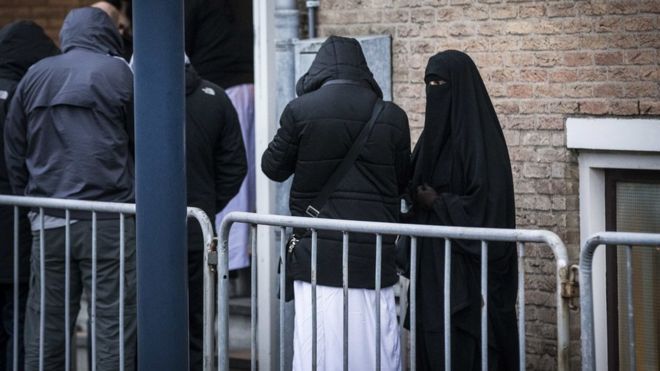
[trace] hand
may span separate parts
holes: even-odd
[[[424,209],[428,210],[432,209],[435,201],[438,197],[438,193],[431,187],[426,184],[417,187],[417,192],[415,198],[416,204],[420,206]]]

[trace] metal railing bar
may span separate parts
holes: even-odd
[[[37,207],[51,209],[66,209],[78,211],[85,211],[111,213],[115,213],[136,214],[135,204],[92,201],[77,200],[50,198],[34,197],[16,196],[0,195],[0,205],[13,205],[21,207]]]
[[[580,252],[579,270],[580,274],[579,280],[581,288],[580,302],[581,312],[581,326],[582,370],[587,371],[592,371],[596,368],[594,318],[592,268],[594,252],[601,245],[623,245],[640,247],[641,246],[660,246],[660,234],[644,233],[612,232],[600,232],[589,237],[583,246]]]
[[[221,308],[225,307],[228,300],[228,232],[223,229],[221,233],[221,241],[220,248],[218,252],[218,268],[217,283],[218,287],[217,308]],[[229,371],[229,358],[228,319],[227,315],[219,315],[218,321],[218,337],[217,352],[219,360],[218,365],[219,371]]]
[[[92,267],[91,300],[91,310],[90,317],[91,335],[90,333],[91,341],[91,371],[96,371],[96,356],[97,352],[96,345],[96,321],[97,279],[97,217],[96,212],[92,212]]]
[[[488,248],[487,250],[488,243],[485,241],[481,241],[481,293],[482,297],[481,320],[481,359],[482,371],[488,371],[488,290]]]
[[[416,371],[416,338],[417,334],[416,325],[416,307],[417,301],[416,297],[417,289],[417,253],[418,255],[417,241],[417,237],[411,237],[411,250],[410,295],[410,356],[409,354],[410,362],[410,371]]]
[[[381,298],[381,288],[382,256],[382,235],[378,234],[376,236],[376,258],[375,281],[375,306],[376,332],[375,337],[376,355],[376,371],[381,369],[381,314],[380,308]]]
[[[119,283],[119,357],[120,363],[119,367],[120,371],[124,371],[125,367],[125,353],[124,332],[125,292],[124,284],[125,286],[125,215],[120,212],[120,260]]]
[[[444,277],[444,346],[445,370],[451,370],[451,240],[445,238],[445,254]]]
[[[257,336],[256,338],[257,330],[257,255],[256,232],[256,227],[255,223],[250,225],[251,256],[251,300],[251,371],[257,371]]]
[[[71,286],[71,229],[70,210],[66,209],[65,212],[65,370],[68,371],[71,369],[71,320],[70,316]]]
[[[317,277],[317,262],[318,238],[316,229],[312,229],[311,252],[311,283],[312,305],[312,371],[317,371],[317,299],[316,295]]]
[[[568,255],[564,244],[555,233],[545,230],[529,230],[438,226],[404,224],[326,219],[257,214],[244,212],[232,212],[223,219],[221,229],[226,237],[233,223],[252,223],[266,226],[299,228],[354,233],[362,233],[388,235],[402,235],[411,237],[411,244],[414,238],[423,237],[480,241],[487,246],[486,241],[521,242],[530,243],[545,243],[551,250],[555,258],[557,287],[556,291],[557,307],[557,342],[558,348],[557,359],[558,369],[568,369],[568,361],[569,336],[568,329],[568,303],[562,296],[562,289],[568,280]],[[415,370],[416,324],[413,319],[416,315],[414,310],[416,303],[412,301],[416,288],[416,271],[411,273],[411,338],[411,355],[410,359],[411,369]],[[485,351],[487,364],[487,338],[486,336]],[[484,302],[484,306],[487,311],[487,296]],[[417,260],[417,251],[415,251],[413,261]],[[486,274],[488,270],[486,252]],[[414,263],[411,268],[416,269]],[[485,331],[487,336],[487,327]]]
[[[526,370],[526,361],[525,316],[525,271],[525,245],[522,241],[517,243],[518,257],[518,311],[519,309],[518,318],[519,351],[519,370]]]
[[[14,268],[13,275],[13,322],[13,347],[12,351],[13,365],[13,371],[18,371],[19,356],[18,352],[19,346],[18,337],[19,339],[19,215],[19,208],[14,205],[13,210],[14,217],[13,230],[14,241],[13,239],[13,264]]]
[[[635,337],[634,318],[633,295],[633,285],[632,281],[633,277],[632,264],[632,246],[629,245],[624,247],[624,251],[626,270],[626,292],[627,314],[627,328],[628,342],[629,364],[629,371],[636,371]]]
[[[204,297],[203,302],[203,313],[205,325],[203,329],[203,370],[209,371],[214,369],[214,359],[213,355],[214,345],[214,328],[213,323],[215,319],[215,310],[213,298],[215,297],[215,287],[213,283],[213,273],[210,267],[209,255],[215,248],[213,226],[208,216],[200,209],[192,207],[187,207],[187,218],[196,220],[200,225],[202,232],[205,250],[204,257],[203,282]]]
[[[342,232],[343,236],[342,241],[342,273],[343,295],[343,370],[348,371],[349,350],[348,343],[348,337],[349,321],[348,319],[349,313],[348,292],[349,294],[348,285],[348,264],[349,242],[349,234],[346,232]]]
[[[303,217],[247,213],[249,212],[232,212],[224,218],[223,223],[250,223],[268,226],[300,228],[353,233],[360,233],[438,238],[448,238],[454,240],[478,240],[514,242],[528,242],[547,243],[553,251],[558,262],[567,262],[568,258],[563,244],[557,235],[549,231],[543,230],[509,229],[489,228],[455,227],[428,225],[391,223]]]
[[[213,272],[210,267],[209,254],[215,250],[214,239],[213,225],[205,212],[198,208],[187,207],[187,218],[196,220],[201,227],[205,250],[204,248],[203,288],[204,292],[203,307],[203,316],[205,325],[203,328],[203,370],[207,371],[214,370],[214,359],[213,355],[214,345],[214,330],[215,310],[213,298],[215,297],[215,286],[213,283]]]
[[[279,303],[279,340],[280,344],[279,351],[280,358],[279,359],[279,367],[280,371],[285,371],[285,350],[284,346],[285,342],[285,337],[284,328],[285,330],[284,318],[286,298],[286,274],[287,266],[286,262],[287,258],[286,243],[286,227],[280,227],[280,253],[281,269],[279,277],[279,290],[280,294]]]
[[[45,315],[46,310],[45,301],[46,278],[45,275],[45,245],[44,214],[44,209],[39,207],[39,212],[40,228],[39,232],[40,238],[39,244],[40,264],[40,304],[39,345],[39,370],[44,371],[44,359]]]

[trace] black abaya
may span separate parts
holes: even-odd
[[[415,172],[413,176],[412,190],[423,184],[429,184],[439,194],[429,211],[415,205],[415,222],[421,224],[499,228],[515,228],[515,206],[510,162],[504,137],[497,117],[483,82],[474,63],[466,54],[456,51],[445,51],[430,58],[426,69],[427,95],[427,106],[424,130],[414,152]],[[452,370],[480,369],[480,261],[481,245],[479,241],[452,241],[451,287],[452,339]],[[488,297],[488,324],[489,370],[518,370],[518,342],[515,307],[517,292],[517,269],[515,244],[491,242],[489,246]],[[422,370],[444,370],[443,320],[444,294],[444,240],[421,239],[418,264],[419,269],[418,292],[418,367]],[[428,84],[432,81],[445,81],[440,84]]]

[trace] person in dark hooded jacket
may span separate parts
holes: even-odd
[[[187,206],[201,208],[209,217],[219,213],[238,192],[247,172],[247,161],[237,114],[231,102],[222,88],[199,77],[192,65],[186,60],[185,72],[186,90],[186,152]],[[188,225],[188,257],[190,370],[202,370],[203,346],[203,282],[204,242],[198,222],[190,221]]]
[[[17,84],[27,71],[30,66],[44,58],[59,54],[59,50],[40,26],[33,22],[23,20],[11,23],[0,29],[0,128],[4,126],[6,111]],[[0,330],[0,370],[11,370],[13,363],[13,349],[14,299],[13,293],[14,289],[14,207],[0,206],[0,311],[2,315]],[[23,364],[23,349],[22,332],[28,288],[27,284],[30,271],[29,265],[31,237],[29,221],[26,210],[20,209],[19,220],[19,261],[18,270],[19,292],[19,313],[18,334],[19,340],[18,363]],[[4,140],[0,134],[0,194],[12,194],[4,159]]]
[[[427,97],[426,116],[424,129],[413,153],[414,173],[411,181],[415,199],[413,222],[419,224],[472,227],[501,228],[515,228],[515,208],[511,167],[506,144],[497,116],[476,66],[469,56],[461,52],[449,50],[435,55],[428,62],[425,78]],[[480,313],[482,305],[480,290],[481,244],[477,241],[452,241],[450,302],[451,306],[451,370],[481,370],[481,352]],[[515,244],[506,242],[489,242],[488,247],[488,370],[518,370],[518,342],[515,307],[517,295],[517,258]],[[443,320],[444,296],[444,239],[419,238],[417,302],[417,369],[422,370],[444,370],[444,324]]]
[[[133,128],[132,121],[132,73],[126,61],[118,56],[123,46],[119,32],[106,13],[96,8],[73,9],[65,19],[60,35],[63,54],[44,59],[33,66],[18,85],[10,106],[4,128],[5,152],[8,174],[14,193],[29,196],[116,202],[134,202]],[[44,240],[46,261],[46,327],[43,342],[44,369],[63,369],[65,360],[65,331],[73,331],[83,289],[89,294],[92,284],[92,213],[71,211],[70,239],[71,243],[71,328],[64,329],[65,221],[63,211],[45,210],[44,216],[31,213],[33,235],[31,284],[28,297],[25,328],[25,370],[39,369],[40,331],[40,228],[47,229]],[[119,360],[118,350],[119,276],[120,272],[118,215],[97,213],[97,233],[96,270],[99,274],[96,283],[96,370],[116,370],[123,361],[128,371],[134,369],[136,328],[135,263],[135,224],[133,218],[125,218],[125,332],[125,360]]]
[[[262,170],[271,179],[281,182],[294,175],[290,196],[290,209],[293,216],[306,216],[306,209],[344,158],[372,114],[376,102],[382,99],[382,92],[369,69],[359,43],[354,39],[332,36],[324,42],[309,70],[297,83],[298,98],[286,105],[280,121],[281,126],[262,158]],[[385,102],[368,138],[358,157],[320,211],[319,218],[326,218],[386,222],[399,222],[400,198],[409,180],[410,162],[410,136],[407,115],[395,103]],[[374,310],[375,300],[381,300],[381,321],[383,333],[381,345],[381,365],[384,370],[399,369],[399,343],[392,286],[398,282],[395,264],[393,239],[383,236],[381,298],[375,298],[375,264],[376,258],[375,237],[371,235],[351,234],[348,267],[350,313],[349,318],[349,349],[364,349],[364,352],[350,352],[348,368],[366,370],[375,368]],[[342,234],[318,231],[318,277],[319,370],[341,368],[342,340]],[[311,289],[310,238],[307,234],[295,247],[288,258],[287,274],[294,280],[295,306],[294,351],[294,370],[310,369],[311,361],[310,325],[303,325],[309,320]]]

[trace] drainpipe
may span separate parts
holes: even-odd
[[[308,37],[311,39],[316,37],[316,17],[317,9],[320,4],[320,0],[309,0],[306,1],[308,20]]]

